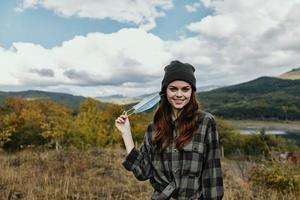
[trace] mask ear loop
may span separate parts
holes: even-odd
[[[128,110],[123,112],[125,114],[126,112],[127,116],[128,117],[133,114],[134,114],[134,108],[132,106],[132,108]],[[129,113],[129,114],[128,115],[128,113]]]
[[[133,111],[135,110],[133,106],[132,108],[126,111],[122,111],[124,112],[121,114],[125,114],[126,112],[127,116],[128,117],[136,112]],[[160,95],[160,97],[164,96],[166,93],[164,93]],[[129,114],[128,115],[128,113],[129,113]]]

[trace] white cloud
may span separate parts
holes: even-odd
[[[41,7],[52,10],[59,15],[66,16],[66,17],[75,16],[87,18],[103,19],[107,18],[121,22],[129,23],[133,23],[142,27],[148,30],[156,26],[155,21],[156,18],[161,17],[165,15],[164,11],[172,8],[173,4],[172,0],[157,0],[153,1],[143,0],[124,0],[120,1],[102,0],[71,0],[23,0],[22,2],[15,10],[19,12],[24,11],[25,9]]]
[[[164,42],[160,38],[141,29],[122,29],[119,31],[111,34],[95,33],[91,33],[86,36],[78,36],[69,41],[65,41],[62,45],[51,49],[46,49],[41,46],[29,43],[14,43],[10,49],[0,48],[0,66],[7,66],[1,70],[0,81],[0,85],[15,85],[33,87],[46,87],[71,86],[98,87],[106,86],[126,88],[130,87],[130,83],[138,87],[141,85],[153,84],[152,81],[161,77],[163,72],[162,66],[170,60],[171,56],[165,48]]]
[[[206,17],[202,20],[200,22],[196,22],[192,23],[187,26],[188,29],[194,32],[202,33],[206,34],[210,36],[222,37],[226,37],[230,36],[235,32],[238,27],[234,20],[229,16],[225,16],[219,15],[217,16],[210,16]]]
[[[221,30],[227,31],[227,25],[231,26],[235,25],[237,27],[232,29],[231,36],[238,35],[244,36],[255,35],[259,35],[263,33],[271,28],[275,27],[286,18],[293,9],[300,4],[299,0],[282,1],[280,0],[268,0],[264,1],[256,0],[249,1],[243,0],[238,1],[232,0],[223,1],[221,0],[202,0],[203,5],[210,8],[214,9],[215,11],[213,16],[209,16],[203,19],[199,22],[197,24],[193,23],[193,27],[192,31],[200,32],[205,31],[205,32],[215,36],[218,35],[223,36],[220,30],[216,26],[220,27]]]
[[[202,0],[203,5],[207,8],[214,10],[213,14],[203,18],[199,21],[187,25],[187,29],[198,34],[193,38],[186,38],[173,45],[181,43],[185,44],[190,40],[194,40],[189,45],[193,52],[198,52],[198,55],[205,56],[211,60],[207,63],[210,69],[204,72],[212,79],[221,82],[242,82],[264,75],[277,75],[299,65],[300,61],[300,26],[299,22],[300,14],[300,0],[280,1],[282,0],[268,0],[264,1],[254,0],[253,1],[243,0],[238,1],[232,0]],[[196,53],[191,53],[190,59],[197,63],[197,59]],[[184,54],[189,57],[189,52]],[[180,50],[176,51],[180,54]],[[198,61],[199,65],[202,62]]]
[[[212,15],[187,25],[188,29],[196,34],[192,37],[183,37],[178,40],[166,41],[140,28],[134,29],[122,29],[111,34],[91,33],[85,36],[78,36],[52,49],[47,49],[38,45],[27,43],[14,43],[12,47],[8,49],[0,48],[0,66],[6,66],[1,69],[0,80],[0,86],[7,87],[8,84],[23,87],[45,88],[51,90],[66,91],[68,90],[91,96],[118,94],[134,96],[159,90],[163,73],[163,67],[172,60],[176,59],[193,64],[196,68],[197,86],[241,83],[262,76],[278,75],[300,65],[300,26],[299,22],[300,14],[300,0],[283,1],[279,0],[252,1],[246,0],[202,0],[203,6],[214,10]],[[151,26],[155,21],[147,19],[149,23],[142,26]],[[34,1],[29,5],[41,6]]]
[[[205,7],[209,8],[213,8],[218,7],[218,4],[220,4],[225,0],[200,0],[203,4]]]
[[[189,4],[185,6],[185,7],[187,11],[188,12],[192,13],[197,11],[201,6],[201,3],[200,2],[196,2],[191,5]]]

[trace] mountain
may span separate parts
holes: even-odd
[[[215,85],[209,85],[205,86],[197,87],[197,91],[208,91],[219,88],[223,87],[225,86]]]
[[[289,79],[293,80],[300,79],[300,66],[299,68],[295,68],[288,72],[282,74],[277,77],[279,78],[285,79]]]
[[[209,91],[198,93],[198,96],[204,109],[211,112],[216,115],[228,118],[243,119],[277,119],[300,120],[300,80],[289,80],[271,77],[261,77],[251,81],[235,85],[224,87]]]
[[[0,102],[1,102],[7,97],[12,97],[19,96],[25,99],[29,100],[42,99],[46,99],[50,100],[67,105],[75,109],[78,109],[80,105],[80,103],[86,99],[85,97],[81,96],[76,96],[69,94],[61,93],[49,92],[33,90],[27,90],[29,91],[11,92],[0,92]]]

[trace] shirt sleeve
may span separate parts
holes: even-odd
[[[151,123],[148,127],[144,137],[143,143],[139,150],[134,147],[130,152],[125,158],[122,163],[125,168],[129,171],[132,171],[134,175],[137,179],[141,181],[146,180],[152,177],[153,169],[151,163],[151,147],[149,135],[152,135],[152,128]]]
[[[209,121],[207,125],[207,130],[205,142],[207,149],[206,147],[205,159],[203,168],[202,181],[202,189],[203,195],[205,200],[221,200],[223,197],[224,193],[223,182],[223,178],[221,168],[220,156],[219,141],[218,132],[216,128],[216,123],[214,117],[212,117]]]

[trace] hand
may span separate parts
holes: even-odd
[[[128,154],[129,154],[134,147],[134,143],[132,137],[130,125],[128,117],[127,112],[124,111],[115,121],[115,125],[117,128],[121,133],[126,149]]]
[[[131,129],[129,119],[128,120],[127,112],[124,111],[115,121],[115,125],[119,131],[120,131],[122,135],[128,133],[128,134],[131,133]]]

